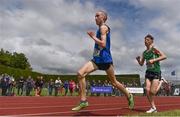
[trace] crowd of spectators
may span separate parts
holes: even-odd
[[[44,81],[43,76],[37,76],[37,77],[33,79],[30,75],[26,78],[22,77],[22,76],[16,80],[15,81],[14,77],[7,74],[3,74],[1,75],[0,76],[0,95],[3,96],[42,96],[40,95],[47,96],[77,96],[79,91],[79,85],[74,80],[70,79],[69,81],[67,80],[62,81],[60,77],[57,77],[57,79],[51,79],[47,82]],[[123,95],[119,90],[115,88],[111,85],[110,81],[106,80],[105,81],[99,80],[87,80],[86,83],[86,94],[89,96],[121,96]],[[160,91],[159,91],[158,95],[165,95],[170,96],[168,95],[173,95],[173,85],[171,84],[163,84]],[[112,87],[112,92],[107,93],[91,92],[91,87],[107,87],[105,86]],[[122,82],[122,84],[126,87],[139,87],[137,83],[136,82],[130,83],[126,83]],[[145,94],[145,89],[144,91],[144,96]],[[143,84],[142,87],[145,87]]]
[[[16,80],[15,79],[14,77],[7,74],[1,74],[0,77],[0,95],[3,96],[39,96],[43,95],[56,96],[62,95],[67,96],[68,94],[72,96],[73,95],[75,95],[75,91],[78,92],[77,87],[78,89],[78,85],[76,85],[75,81],[71,80],[70,81],[64,80],[66,81],[61,81],[60,77],[54,80],[55,79],[51,79],[47,82],[45,82],[44,78],[43,80],[43,76],[38,76],[35,78],[34,79],[30,76],[27,77],[29,78],[25,78],[22,76]]]

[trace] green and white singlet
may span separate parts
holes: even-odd
[[[148,61],[152,59],[158,58],[160,56],[160,52],[156,49],[152,47],[150,50],[146,50],[143,52],[143,56],[146,61],[147,70],[145,71],[148,71],[160,73],[161,71],[160,67],[160,63],[161,62],[157,61],[152,64],[149,64]]]

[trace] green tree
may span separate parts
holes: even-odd
[[[28,70],[32,70],[30,63],[29,63],[27,58],[26,58],[25,54],[21,53],[14,52],[13,54],[8,51],[3,51],[5,50],[1,49],[0,54],[0,64],[7,66],[21,69]]]
[[[10,66],[11,60],[10,59],[12,55],[11,54],[9,51],[5,51],[2,49],[1,48],[0,55],[0,64],[8,66]]]
[[[30,63],[29,63],[27,58],[26,57],[23,53],[19,53],[19,54],[15,52],[14,52],[11,58],[11,63],[12,67],[23,69],[26,69],[31,70],[31,68]]]

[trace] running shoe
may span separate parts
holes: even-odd
[[[147,113],[156,113],[157,112],[156,108],[151,108],[147,111],[145,112]]]
[[[134,98],[132,94],[130,94],[130,97],[128,99],[128,103],[129,109],[133,109],[134,107]]]
[[[87,101],[83,102],[79,102],[81,103],[77,106],[73,108],[72,107],[72,111],[79,111],[84,108],[88,106],[89,105]]]

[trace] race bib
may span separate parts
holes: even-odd
[[[100,50],[95,48],[94,51],[93,56],[100,56]]]
[[[146,66],[147,64],[147,69],[151,69],[154,68],[154,64],[147,63]]]

